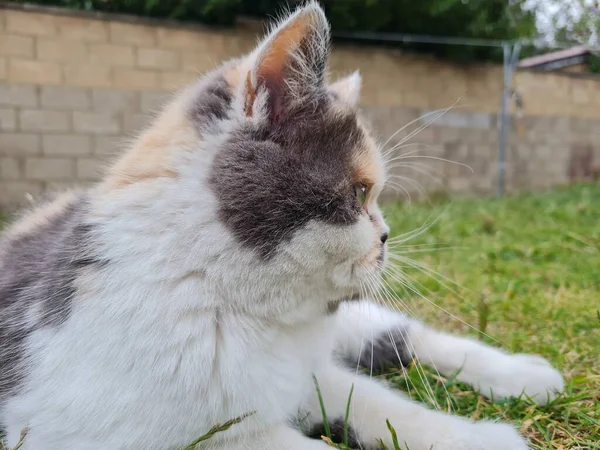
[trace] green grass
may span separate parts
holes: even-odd
[[[406,288],[388,278],[397,294],[404,299],[402,306],[430,324],[448,331],[474,336],[516,352],[537,353],[547,358],[564,373],[567,381],[566,393],[546,407],[537,407],[524,398],[492,403],[454,380],[439,377],[435,371],[425,369],[433,395],[429,395],[414,366],[406,374],[391,371],[383,375],[400,389],[407,390],[407,383],[413,397],[444,410],[477,419],[500,419],[515,423],[536,449],[600,449],[600,183],[559,189],[548,193],[519,195],[502,199],[458,199],[442,204],[408,204],[386,205],[386,216],[394,235],[410,232],[429,222],[431,226],[420,235],[392,251],[432,270],[428,273],[406,262],[402,268],[414,288]],[[478,331],[482,328],[491,339]]]

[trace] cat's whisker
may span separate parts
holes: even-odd
[[[411,161],[401,161],[399,162],[395,162],[385,167],[389,170],[395,168],[405,168],[412,169],[419,168],[424,171],[421,173],[429,173],[428,171],[434,172],[443,177],[443,173],[438,169],[427,165],[422,163]]]
[[[438,410],[440,409],[431,386],[428,380],[424,369],[417,358],[413,361],[420,380],[426,391],[430,401],[434,407]],[[383,306],[390,308],[394,310],[397,308],[398,304],[403,305],[402,301],[386,290],[391,296],[387,298],[382,298],[383,302]],[[413,344],[405,333],[405,330],[402,330],[399,325],[395,326],[406,347],[413,356],[415,353],[415,348]],[[397,347],[390,330],[388,330],[389,338],[400,362],[401,360]],[[415,316],[405,304],[404,306],[408,311],[408,316]]]
[[[411,195],[409,191],[403,186],[400,184],[396,182],[388,182],[387,185],[397,192],[401,190],[405,193],[408,198],[409,204],[411,201]]]
[[[415,283],[423,287],[418,281],[408,275],[404,272],[400,273],[393,273],[393,267],[395,266],[389,265],[390,270],[386,272],[386,275],[404,286],[417,296],[449,316],[460,323],[502,346],[505,345],[490,335],[480,330],[452,313],[424,295],[414,286],[409,282]],[[425,288],[429,293],[433,293],[429,289]]]
[[[454,164],[463,167],[467,169],[472,173],[475,171],[469,165],[445,158],[436,156],[426,155],[403,155],[393,159],[391,162],[404,159],[419,159],[417,158],[435,160],[451,164]]]
[[[380,287],[372,292],[375,300],[384,307],[395,309],[395,302],[383,295],[386,290],[385,285],[382,284],[383,279],[377,279],[372,282]],[[436,400],[432,389],[427,379],[424,369],[417,363],[415,363],[415,368],[422,384],[423,385],[431,403],[435,408],[439,410],[439,405]],[[397,331],[402,338],[406,347],[414,355],[414,346],[408,341],[403,331],[397,325]],[[399,362],[401,363],[401,358],[395,342],[392,335],[390,334],[390,340]],[[391,292],[387,291],[387,293],[392,299],[397,300]],[[411,380],[407,376],[405,380]],[[413,387],[417,390],[417,385]],[[387,333],[391,333],[389,329]]]
[[[419,270],[428,275],[433,277],[436,281],[455,295],[459,296],[459,293],[449,286],[442,281],[440,281],[440,278],[445,281],[471,294],[476,294],[472,290],[457,283],[457,282],[435,270],[410,258],[407,258],[397,254],[390,252],[389,255],[390,258],[401,262],[415,269]]]
[[[446,251],[460,249],[464,247],[459,247],[453,246],[455,247],[437,247],[426,249],[415,249],[409,250],[411,249],[402,250],[403,255],[404,254],[425,253],[430,253],[434,251]],[[392,246],[391,248],[397,248]]]
[[[443,175],[435,176],[430,173],[426,170],[422,168],[417,166],[417,162],[413,165],[410,163],[398,163],[391,168],[407,168],[413,171],[421,174],[429,178],[437,184],[443,185],[442,179]],[[400,175],[393,173],[388,175],[386,182],[387,184],[388,180],[392,180]],[[420,166],[428,167],[424,165]],[[435,171],[436,169],[431,168]]]
[[[386,166],[389,161],[389,157],[394,150],[404,149],[402,148],[419,147],[415,150],[404,154],[412,154],[418,152],[420,147],[431,147],[431,145],[423,143],[406,143],[404,144],[397,144],[382,152],[382,158],[386,164]]]
[[[453,108],[458,103],[458,99],[454,104],[446,108],[442,109],[435,110],[425,114],[409,122],[399,129],[394,133],[386,140],[382,146],[385,148],[388,143],[397,135],[408,127],[417,122],[430,116],[434,115],[434,118],[428,121],[423,125],[420,126],[415,130],[407,135],[401,142],[405,142],[421,131],[426,128]]]
[[[390,141],[396,136],[407,128],[421,120],[433,115],[438,114],[445,109],[439,109],[437,110],[431,111],[412,120],[401,127],[388,137],[386,141],[380,147],[385,148]]]
[[[420,360],[416,356],[414,345],[410,340],[410,337],[404,337],[404,334],[401,334],[406,344],[406,340],[410,341],[410,346],[414,357],[413,361],[415,365],[420,364]],[[404,307],[409,317],[418,317],[411,310],[409,306],[405,304],[402,300],[398,298],[397,301],[399,301],[400,305]],[[431,366],[435,371],[438,377],[444,378],[437,368],[437,366],[432,361]],[[387,287],[388,292],[395,293],[392,287],[384,278],[383,282]],[[444,383],[441,383],[448,399],[450,396]],[[421,344],[423,343],[417,334],[417,338]],[[389,305],[393,308],[394,304]],[[427,347],[422,345],[422,347],[426,348]]]
[[[414,186],[421,196],[426,197],[427,195],[425,190],[422,185],[418,182],[408,177],[397,174],[390,176],[391,179],[395,178],[399,180],[405,181],[411,185]],[[399,184],[393,181],[387,181],[388,185],[391,184]],[[410,196],[409,199],[410,201]]]
[[[398,235],[397,235],[390,239],[388,239],[388,244],[395,243],[404,243],[409,241],[421,235],[426,232],[441,218],[445,211],[445,208],[435,219],[431,220],[428,218],[421,226],[414,230]]]
[[[392,159],[393,160],[388,159],[389,153],[385,157],[385,159],[386,165],[394,160],[397,156],[406,155],[413,155],[419,152],[421,148],[416,149],[408,152],[404,152],[399,155],[395,155]],[[389,149],[390,150],[402,149],[409,145],[414,146],[422,147],[426,146],[429,147],[429,145],[425,144],[417,143],[414,143],[410,144],[398,144],[395,146]]]

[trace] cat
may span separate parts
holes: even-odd
[[[323,424],[314,379],[319,384],[328,417],[334,425],[344,419],[349,393],[354,388],[348,422],[356,447],[378,448],[379,440],[392,447],[386,419],[397,429],[400,441],[412,450],[464,450],[527,449],[527,443],[510,424],[471,421],[429,409],[348,366],[405,362],[414,357],[448,375],[460,371],[457,378],[496,398],[526,394],[543,404],[563,389],[563,377],[540,356],[509,354],[469,339],[448,335],[361,297],[362,286],[380,277],[386,260],[388,228],[376,201],[385,183],[385,165],[374,138],[357,110],[361,81],[357,73],[330,84],[326,80],[330,28],[319,4],[310,1],[280,22],[250,55],[229,61],[179,93],[108,171],[102,181],[87,190],[67,193],[25,215],[5,232],[0,248],[0,425],[5,431],[8,445],[15,445],[23,428],[29,429],[21,450],[179,450],[216,425],[241,416],[243,420],[209,439],[200,448],[236,450],[327,450],[326,442],[307,437]]]

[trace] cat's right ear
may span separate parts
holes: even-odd
[[[312,2],[298,10],[278,25],[250,56],[249,67],[244,80],[244,113],[249,117],[259,112],[267,114],[270,121],[277,121],[295,101],[300,101],[323,87],[329,46],[329,26],[323,11],[317,2]]]

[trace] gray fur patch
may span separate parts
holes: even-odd
[[[30,333],[40,328],[58,326],[66,320],[70,311],[72,299],[75,293],[74,282],[80,269],[99,263],[97,259],[90,256],[89,240],[90,227],[84,223],[85,203],[83,199],[79,199],[51,220],[49,224],[32,233],[0,242],[0,403],[16,391],[26,372],[24,343]]]
[[[323,92],[309,103],[295,106],[277,120],[261,127],[249,125],[234,132],[226,145],[220,149],[213,163],[211,185],[218,199],[220,218],[242,245],[257,250],[263,258],[270,258],[281,243],[290,239],[295,232],[313,219],[331,224],[346,225],[355,223],[360,215],[360,208],[353,194],[353,173],[351,165],[352,157],[364,138],[354,113],[342,114],[333,110],[330,96]]]
[[[347,444],[350,449],[359,449],[366,448],[358,439],[357,435],[354,429],[348,425],[347,430],[343,420],[340,418],[329,423],[329,427],[331,436],[329,436],[334,443],[340,444],[344,443],[344,432],[347,431],[348,439]],[[313,426],[307,436],[314,439],[321,439],[321,436],[326,436],[326,430],[323,422]]]
[[[199,128],[203,128],[219,120],[225,119],[228,115],[231,108],[232,93],[231,89],[225,79],[221,75],[215,76],[213,80],[208,79],[207,84],[200,92],[194,100],[192,107],[189,112],[191,119]]]
[[[408,333],[404,330],[391,330],[388,332],[383,333],[372,342],[364,345],[358,363],[362,367],[370,370],[381,371],[391,367],[408,367],[412,361],[413,357],[408,345]],[[355,366],[358,361],[351,361],[350,363]]]

